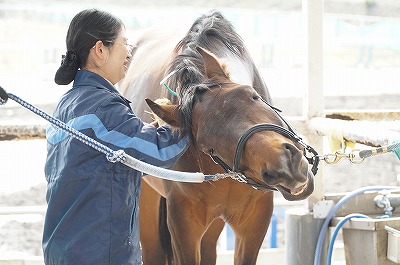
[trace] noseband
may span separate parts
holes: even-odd
[[[214,155],[211,151],[210,155],[214,162],[221,166],[227,173],[236,173],[239,179],[238,180],[245,183],[253,188],[258,189],[277,190],[277,189],[266,184],[262,184],[247,176],[239,172],[239,165],[244,148],[245,145],[248,139],[254,134],[261,131],[271,131],[276,132],[300,144],[304,149],[303,154],[307,160],[310,165],[312,165],[311,171],[314,175],[318,172],[319,157],[317,151],[309,145],[305,143],[302,139],[283,117],[279,114],[279,110],[264,101],[268,105],[272,108],[286,125],[287,125],[288,129],[282,127],[278,125],[272,124],[258,124],[248,129],[240,138],[236,147],[235,155],[232,168],[227,165],[222,159]],[[312,154],[312,156],[307,156],[308,152]]]

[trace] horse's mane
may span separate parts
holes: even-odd
[[[266,100],[270,100],[269,93],[248,52],[241,37],[236,32],[231,23],[225,19],[223,15],[217,10],[214,10],[200,17],[195,21],[184,38],[178,43],[175,49],[176,56],[170,65],[169,72],[175,72],[168,82],[178,87],[180,97],[181,119],[181,123],[184,127],[183,130],[190,130],[192,122],[191,120],[193,108],[197,95],[216,85],[215,80],[206,80],[202,56],[195,47],[199,46],[213,53],[218,57],[226,57],[229,52],[249,64],[254,69],[253,86],[261,95],[265,95]]]

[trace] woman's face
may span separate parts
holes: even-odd
[[[108,57],[104,66],[105,68],[106,78],[113,84],[115,84],[125,77],[131,57],[132,47],[128,42],[126,35],[125,30],[121,30],[120,34],[114,42],[109,48],[109,53]]]

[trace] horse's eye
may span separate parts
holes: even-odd
[[[260,96],[256,94],[254,95],[253,96],[253,100],[259,100],[260,98]]]

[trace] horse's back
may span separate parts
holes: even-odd
[[[150,110],[144,100],[146,98],[154,99],[166,97],[167,93],[164,87],[159,84],[164,77],[171,61],[174,55],[175,46],[184,35],[185,31],[181,29],[176,29],[156,27],[152,27],[145,31],[139,36],[134,44],[135,47],[126,77],[119,83],[119,89],[122,94],[132,102],[132,108],[136,115],[145,121],[150,121],[150,115],[145,115],[145,112]]]

